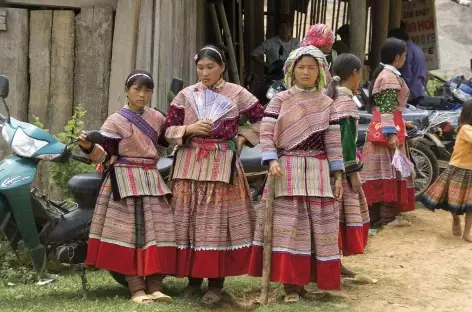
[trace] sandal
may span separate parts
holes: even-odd
[[[150,294],[149,293],[149,297],[153,299],[154,301],[166,303],[172,303],[172,299],[170,296],[166,295],[160,291],[156,291]]]
[[[213,304],[218,303],[221,299],[221,290],[219,290],[220,294],[216,293],[215,290],[211,289],[209,289],[202,298],[203,303],[210,305]]]
[[[300,297],[299,293],[296,292],[292,292],[285,295],[284,300],[285,303],[298,303],[300,301]]]
[[[391,222],[386,224],[386,226],[395,227],[404,227],[412,225],[410,224],[412,223],[408,221],[403,219],[395,219],[395,220]]]
[[[131,296],[131,301],[137,304],[148,304],[153,302],[153,299],[143,291],[138,291]]]

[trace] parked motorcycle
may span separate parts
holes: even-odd
[[[437,80],[443,84],[437,89],[437,96],[428,95],[424,97],[418,102],[417,107],[421,109],[431,110],[450,111],[461,109],[464,102],[472,99],[472,80],[467,80],[462,76],[458,76],[454,77],[449,80],[445,80],[440,77],[433,74],[430,74],[433,80]]]

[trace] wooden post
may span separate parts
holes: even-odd
[[[225,37],[226,44],[228,48],[229,52],[229,71],[232,78],[232,82],[237,83],[235,84],[240,84],[240,81],[238,72],[235,52],[234,48],[233,41],[224,6],[222,2],[217,3],[219,14],[221,19]]]
[[[96,130],[100,129],[108,114],[108,93],[110,82],[110,75],[111,53],[113,30],[113,11],[111,7],[94,7],[92,8],[83,8],[80,13],[76,18],[75,66],[74,75],[74,106],[82,105],[86,112],[86,117],[84,121],[84,128],[88,130]]]
[[[37,117],[46,128],[49,128],[47,114],[50,107],[50,99],[51,61],[51,38],[53,10],[38,10],[30,12],[29,64],[30,80],[30,86],[28,110],[28,118],[29,122],[34,122],[33,115]]]
[[[387,38],[388,32],[388,28],[389,10],[390,0],[377,0],[373,2],[373,20],[372,47],[370,64],[372,70],[376,68],[380,61],[380,53],[381,47],[383,43]]]
[[[366,37],[367,13],[366,9],[367,5],[367,0],[351,0],[350,13],[350,21],[356,21],[355,23],[351,23],[349,27],[350,35],[350,49],[352,53],[359,57],[363,65],[365,59]]]
[[[141,0],[139,18],[136,59],[136,69],[143,70],[150,72],[152,71],[153,36],[154,2],[153,0]]]
[[[267,25],[266,34],[265,38],[270,38],[276,35],[276,10],[275,1],[277,0],[268,0],[267,3]]]
[[[159,75],[158,82],[158,88],[155,93],[158,97],[158,107],[166,111],[168,106],[167,101],[167,96],[174,71],[173,67],[175,66],[174,61],[174,52],[172,45],[174,38],[175,28],[169,25],[174,25],[173,1],[159,1],[161,4],[161,11],[160,20],[156,20],[155,22],[160,24],[160,41],[154,45],[161,45],[160,50],[157,61],[159,62],[159,71],[154,74]]]
[[[49,130],[54,134],[60,132],[72,116],[73,106],[74,61],[75,31],[75,17],[73,11],[54,11],[53,17],[51,59],[51,73],[50,96],[51,109],[48,114],[49,122]]]
[[[184,0],[173,0],[171,8],[173,16],[173,27],[174,31],[173,35],[172,46],[168,46],[167,49],[171,50],[173,54],[174,62],[168,77],[167,78],[167,87],[162,91],[167,94],[170,89],[170,84],[173,76],[174,77],[184,78],[184,66],[188,65],[189,60],[184,60],[184,49],[188,49],[186,41],[186,32],[193,28],[189,27],[181,27],[184,19],[185,21],[185,7]]]
[[[238,26],[238,30],[239,52],[239,56],[240,76],[240,80],[244,82],[244,78],[247,74],[247,69],[245,65],[244,52],[243,28],[242,17],[243,17],[242,10],[242,1],[238,1],[238,9],[237,7],[239,21]]]
[[[401,20],[402,16],[402,0],[390,0],[389,21],[389,30],[400,27]]]
[[[223,45],[223,40],[221,34],[221,29],[218,18],[217,11],[216,7],[214,3],[209,3],[209,9],[210,17],[212,21],[213,31],[216,38],[217,43],[221,45]],[[224,79],[229,82],[229,77],[228,72],[230,69],[229,63],[228,65],[227,63],[228,67],[224,73]]]
[[[115,17],[111,67],[109,94],[108,105],[108,115],[112,114],[122,107],[126,102],[124,91],[125,80],[129,73],[135,68],[136,62],[136,39],[137,31],[136,18],[138,5],[136,0],[118,0],[116,13]]]
[[[267,182],[268,192],[266,202],[266,216],[264,230],[263,262],[263,271],[260,302],[262,306],[268,303],[268,287],[270,283],[271,267],[272,246],[273,224],[273,206],[272,208],[274,197],[274,178],[268,175]]]
[[[161,41],[161,11],[162,1],[155,1],[154,10],[154,29],[153,46],[152,69],[152,76],[156,87],[160,86],[159,85],[159,70],[160,72],[159,56],[162,48]],[[151,102],[151,107],[156,108],[163,109],[167,112],[167,104],[164,108],[162,104],[160,106],[159,89],[155,87],[153,94]]]

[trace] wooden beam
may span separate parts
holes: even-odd
[[[372,70],[376,68],[380,61],[380,55],[381,47],[383,43],[387,38],[388,32],[388,25],[390,0],[377,0],[373,2],[373,14],[372,45],[370,65]]]
[[[161,1],[160,10],[160,20],[155,20],[156,24],[160,22],[160,41],[155,41],[155,45],[160,45],[158,57],[154,62],[159,61],[159,71],[154,74],[159,75],[157,89],[155,87],[157,98],[157,107],[166,111],[168,107],[167,95],[169,90],[176,62],[181,61],[175,59],[175,52],[172,46],[175,30],[174,26],[173,1]]]
[[[86,118],[84,121],[84,128],[89,130],[94,129],[99,130],[108,115],[108,93],[110,81],[111,51],[112,47],[113,25],[113,10],[109,7],[95,7],[82,9],[80,14],[76,18],[75,70],[74,73],[74,107],[81,105],[86,112]]]
[[[129,73],[135,69],[136,55],[135,56],[136,36],[136,29],[137,1],[133,0],[118,0],[116,15],[115,17],[111,67],[109,95],[108,106],[108,115],[112,114],[122,107],[126,102],[124,91],[125,80]]]
[[[141,0],[139,19],[138,34],[137,42],[136,63],[136,69],[144,70],[150,72],[152,71],[152,64],[153,42],[153,31],[154,9],[154,0]]]
[[[118,0],[5,0],[4,3],[6,4],[30,6],[50,7],[73,8],[78,8],[98,6],[110,6],[114,9],[116,9]]]
[[[74,59],[75,31],[75,15],[73,11],[54,11],[53,20],[51,46],[51,76],[50,93],[51,109],[48,114],[49,122],[49,130],[54,134],[60,132],[72,116],[73,104]]]
[[[402,0],[390,0],[389,21],[389,30],[400,27],[400,25],[402,17]]]
[[[352,53],[359,57],[363,65],[365,58],[366,36],[367,14],[367,0],[351,0],[351,3],[349,12],[350,16],[349,19],[352,21],[356,21],[355,23],[351,23],[349,28],[350,34],[350,49]]]
[[[33,115],[38,118],[43,125],[47,128],[49,127],[47,114],[50,106],[50,94],[49,94],[51,75],[51,41],[53,14],[53,10],[39,10],[30,12],[29,64],[30,80],[30,86],[28,110],[28,122],[34,122]]]

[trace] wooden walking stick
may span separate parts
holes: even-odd
[[[271,268],[272,241],[273,227],[273,211],[272,206],[274,198],[274,178],[269,174],[267,179],[268,192],[266,200],[266,217],[264,231],[263,261],[263,272],[261,289],[260,304],[264,305],[268,303],[268,287],[270,282]]]

